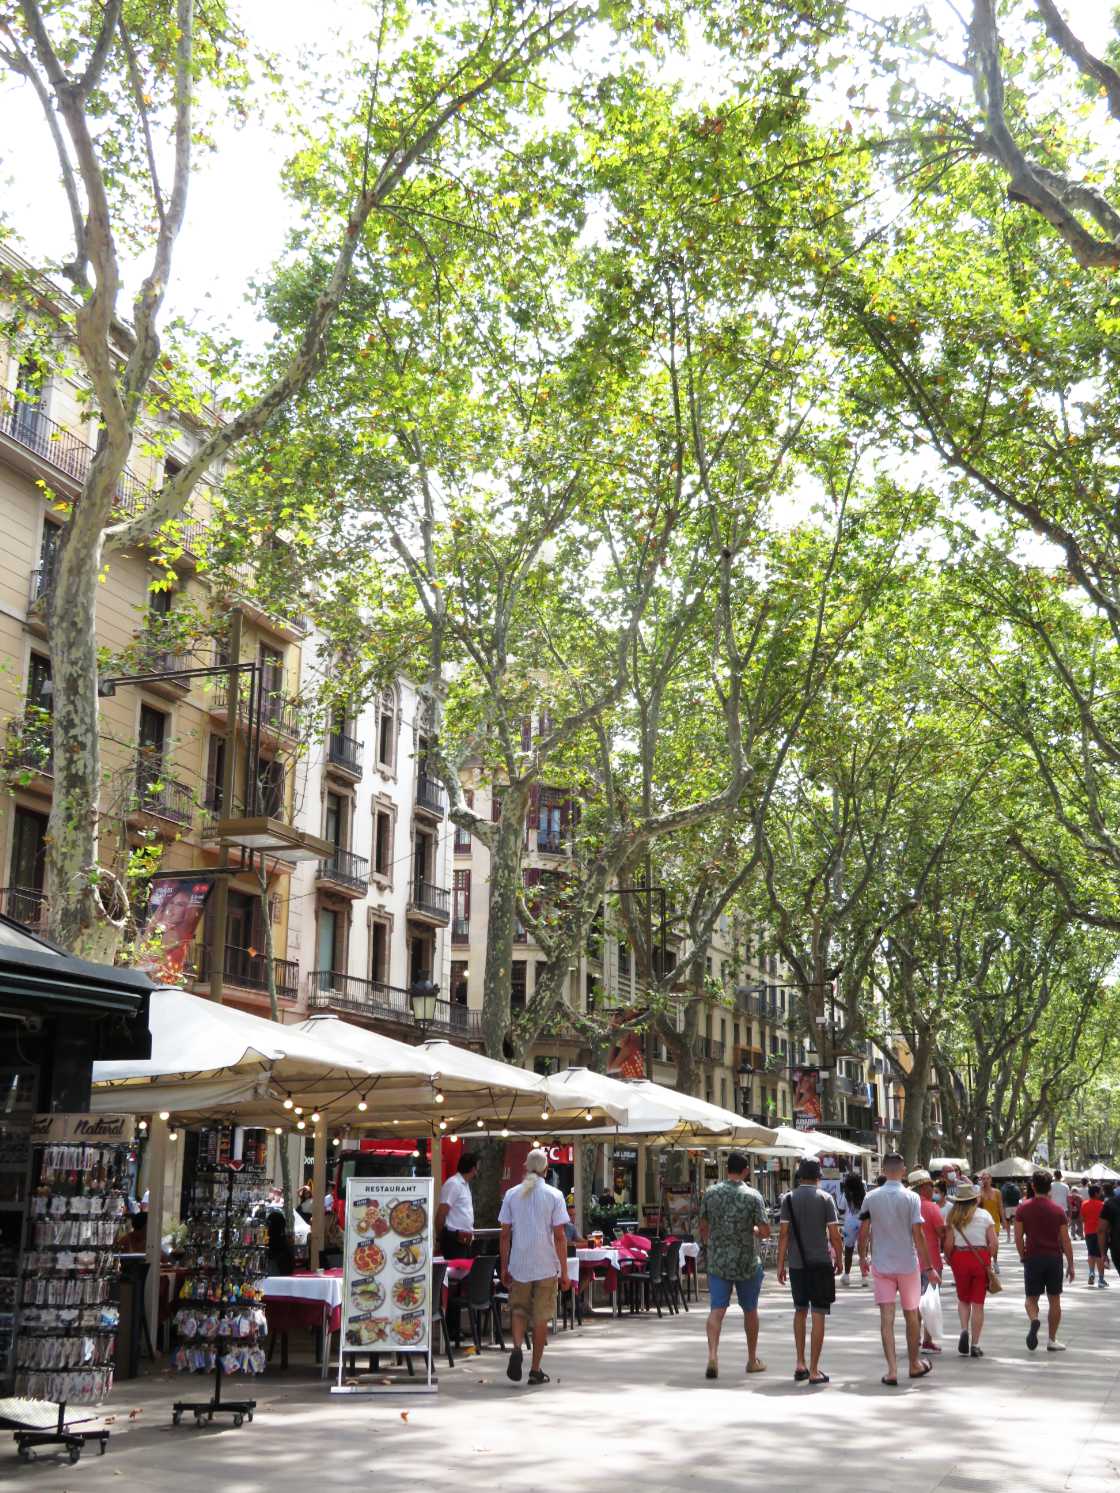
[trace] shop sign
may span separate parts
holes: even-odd
[[[425,1354],[428,1361],[427,1383],[417,1382],[416,1389],[433,1388],[431,1350],[433,1219],[433,1191],[431,1178],[349,1178],[347,1183],[342,1321],[337,1391],[353,1392],[354,1386],[343,1386],[343,1358],[348,1351]],[[358,1392],[384,1392],[386,1386],[358,1386]],[[403,1391],[413,1386],[389,1385],[392,1390]]]
[[[627,1147],[616,1147],[613,1149],[612,1158],[614,1164],[632,1164],[637,1162],[638,1154],[636,1149]]]
[[[32,1142],[38,1144],[86,1142],[93,1143],[132,1143],[135,1139],[135,1119],[133,1115],[118,1114],[60,1113],[36,1114],[32,1126]]]

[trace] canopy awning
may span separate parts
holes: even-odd
[[[993,1179],[1028,1178],[1032,1176],[1037,1167],[1032,1161],[1020,1156],[1014,1156],[1003,1159],[987,1169]]]
[[[815,1130],[802,1131],[789,1126],[781,1125],[776,1128],[777,1139],[776,1144],[784,1149],[799,1151],[805,1155],[817,1156],[823,1154],[858,1156],[870,1154],[870,1149],[839,1137]]]
[[[623,1117],[607,1127],[589,1122],[576,1125],[570,1132],[593,1136],[628,1136],[654,1143],[716,1140],[752,1147],[772,1143],[774,1131],[727,1110],[648,1080],[622,1081],[575,1066],[553,1076],[552,1083],[568,1090],[593,1094],[603,1109],[621,1111]],[[563,1125],[541,1123],[540,1132],[566,1133]]]

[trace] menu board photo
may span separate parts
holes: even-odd
[[[347,1183],[343,1290],[339,1377],[342,1386],[343,1363],[346,1353],[426,1353],[431,1383],[431,1297],[433,1226],[433,1199],[431,1178],[383,1178],[351,1177]],[[367,1386],[348,1386],[361,1392]]]

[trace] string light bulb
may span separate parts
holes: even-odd
[[[303,1115],[303,1109],[299,1106],[294,1106],[294,1112],[297,1117]]]
[[[283,1107],[287,1110],[292,1110],[294,1101],[289,1094],[283,1101]]]
[[[434,1097],[435,1104],[443,1104],[445,1101],[445,1097],[441,1090],[437,1090]]]
[[[141,1119],[138,1123],[138,1129],[145,1132],[148,1128],[148,1123],[146,1119]]]
[[[452,1143],[457,1143],[459,1139],[458,1134],[453,1133],[449,1138]]]
[[[359,1101],[357,1105],[358,1112],[365,1112],[368,1108],[368,1104],[364,1095]]]
[[[341,1145],[341,1137],[335,1136],[333,1139],[332,1144],[337,1147]]]
[[[585,1113],[585,1119],[589,1122],[593,1120],[593,1111],[589,1108]]]
[[[543,1121],[549,1120],[550,1116],[550,1110],[546,1107],[541,1113],[541,1117]]]
[[[275,1126],[274,1129],[274,1135],[278,1136],[282,1135],[283,1131],[282,1126]]]
[[[298,1131],[304,1131],[306,1128],[306,1124],[301,1118],[297,1123],[296,1127]]]
[[[312,1123],[318,1123],[321,1117],[319,1112],[316,1111],[311,1114],[311,1119]]]
[[[165,1122],[169,1120],[171,1114],[166,1110],[161,1110],[159,1113],[159,1119]]]
[[[173,1142],[178,1139],[178,1131],[173,1129],[169,1130],[168,1137],[169,1141]]]
[[[484,1122],[481,1118],[476,1121],[476,1126],[479,1130],[484,1128]]]
[[[503,1128],[501,1132],[501,1138],[508,1138],[510,1134],[509,1128]]]
[[[447,1128],[447,1122],[443,1120],[439,1121],[439,1130],[442,1132],[446,1132]]]

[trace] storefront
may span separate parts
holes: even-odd
[[[28,1237],[28,1211],[34,1185],[36,1115],[86,1115],[90,1108],[92,1064],[102,1058],[124,1059],[148,1056],[147,1004],[153,982],[137,971],[98,965],[68,956],[16,924],[0,918],[0,1257],[0,1393],[9,1393],[15,1374],[20,1283]]]

